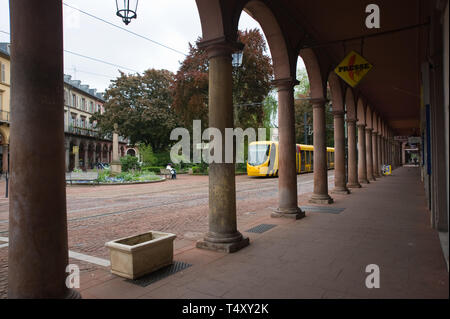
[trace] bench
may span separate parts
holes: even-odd
[[[162,169],[161,167],[160,171],[160,175],[164,175],[164,176],[167,180],[167,176],[171,176],[169,177],[172,178],[171,170],[167,169]]]
[[[96,181],[98,184],[98,176],[99,176],[98,172],[69,172],[71,173],[66,173],[66,182],[70,181],[71,186],[72,184],[72,182],[75,181]]]

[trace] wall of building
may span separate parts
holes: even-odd
[[[446,176],[447,180],[447,190],[450,190],[449,185],[449,159],[449,115],[450,117],[449,108],[449,51],[449,3],[447,0],[447,3],[444,15],[443,28],[444,31],[443,36],[444,49],[443,56],[443,63],[444,77],[443,81],[444,95],[444,101],[445,123],[445,130],[446,148],[445,152],[446,156],[446,166],[447,172]],[[447,198],[447,220],[449,220],[449,212],[450,206],[448,196]]]

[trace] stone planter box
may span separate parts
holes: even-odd
[[[173,260],[173,241],[177,236],[173,234],[155,231],[151,231],[146,233],[134,236],[123,238],[108,242],[104,245],[110,249],[111,272],[119,276],[131,279],[136,279],[159,269],[165,266],[172,264]]]

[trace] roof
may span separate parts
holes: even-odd
[[[82,84],[80,80],[72,80],[72,79],[71,75],[66,75],[65,73],[64,77],[64,81],[66,85],[67,84],[92,97],[103,102],[104,102],[104,98],[102,93],[97,92],[97,90],[93,88],[90,88],[89,85],[83,84]]]
[[[0,54],[1,54],[7,57],[8,58],[10,58],[10,44],[5,42],[0,42]]]

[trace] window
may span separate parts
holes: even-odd
[[[0,63],[1,73],[1,82],[6,83],[6,65],[2,63]]]
[[[73,94],[72,97],[72,106],[76,108],[77,106],[77,98],[75,94]]]
[[[89,112],[92,113],[94,112],[94,103],[91,101],[90,100]]]
[[[86,102],[85,98],[82,98],[81,101],[81,106],[82,110],[86,111]]]
[[[81,117],[81,126],[82,128],[86,128],[86,117],[82,116]]]
[[[0,112],[3,108],[3,95],[1,91],[0,94]]]

